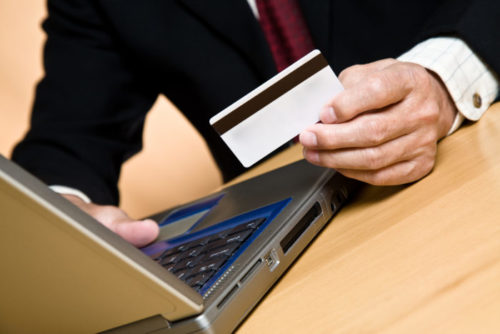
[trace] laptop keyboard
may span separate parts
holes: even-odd
[[[232,256],[243,244],[247,240],[256,232],[258,228],[267,218],[258,218],[217,233],[189,241],[185,243],[166,250],[159,256],[155,258],[158,263],[196,290],[201,291],[205,285]]]

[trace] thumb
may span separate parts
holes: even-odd
[[[127,216],[127,217],[114,222],[110,227],[110,229],[135,246],[138,247],[144,246],[155,240],[158,236],[159,232],[159,228],[158,224],[154,221],[150,219],[142,220],[141,221],[133,220]]]
[[[153,241],[159,236],[159,227],[156,222],[150,219],[142,220],[135,220],[131,218],[122,210],[116,206],[106,205],[100,205],[92,203],[87,203],[78,197],[64,193],[63,196],[102,224],[135,246],[138,247],[144,246]]]

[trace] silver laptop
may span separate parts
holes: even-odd
[[[227,188],[201,199],[154,216],[161,226],[161,234],[157,241],[142,249],[135,248],[100,224],[15,164],[0,156],[0,207],[2,215],[0,226],[0,244],[2,271],[0,278],[0,333],[229,333],[234,331],[267,292],[358,187],[358,183],[346,178],[332,170],[312,166],[303,160]]]

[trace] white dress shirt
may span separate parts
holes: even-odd
[[[460,125],[465,118],[474,121],[478,120],[495,99],[499,90],[499,82],[497,77],[479,57],[469,48],[465,42],[458,38],[454,37],[435,37],[420,43],[407,52],[400,56],[398,60],[416,63],[438,74],[441,79],[447,88],[458,109],[458,113],[453,125],[448,134],[454,132]]]

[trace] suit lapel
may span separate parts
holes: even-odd
[[[259,25],[247,3],[245,0],[177,0],[195,16],[201,20],[211,29],[229,44],[236,48],[252,67],[260,75],[261,79],[266,79],[276,72],[274,62],[268,46]]]
[[[330,16],[330,6],[331,8],[330,0],[299,0],[299,2],[301,9],[310,31],[315,47],[320,50],[327,56],[332,50],[329,49],[329,41],[331,33]]]

